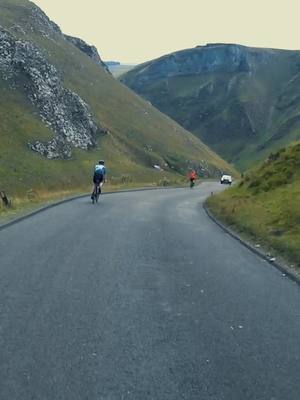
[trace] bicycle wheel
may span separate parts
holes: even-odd
[[[100,190],[99,185],[96,190],[96,202],[98,203],[99,198],[100,194]]]

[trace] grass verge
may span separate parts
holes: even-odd
[[[220,220],[247,239],[266,248],[275,255],[283,258],[298,271],[300,271],[300,143],[299,143],[271,155],[269,159],[260,167],[246,175],[242,181],[234,187],[208,199],[207,206],[212,213]]]
[[[245,238],[265,248],[273,254],[286,260],[298,271],[300,270],[300,182],[295,165],[287,157],[290,150],[283,150],[276,165],[268,163],[244,178],[239,184],[207,200],[207,207],[217,218]],[[290,163],[289,167],[283,167],[283,159]],[[293,170],[294,175],[292,178],[290,169]]]
[[[289,264],[300,272],[300,229],[293,221],[293,209],[295,201],[288,199],[289,194],[282,190],[275,191],[273,198],[266,198],[266,196],[259,196],[254,198],[244,193],[239,192],[237,188],[233,188],[212,197],[207,200],[207,207],[218,219],[240,234],[241,237],[263,247],[269,252],[277,257],[281,257],[290,263]],[[297,196],[299,205],[300,197],[300,186],[294,191]]]

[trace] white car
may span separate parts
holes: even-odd
[[[222,175],[221,180],[220,178],[220,183],[223,184],[227,184],[231,185],[232,183],[232,177],[229,175]]]

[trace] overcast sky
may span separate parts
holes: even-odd
[[[188,48],[203,44],[216,42],[229,43],[238,43],[251,46],[296,49],[300,49],[300,0],[160,0],[35,0],[36,4],[40,6],[61,28],[64,32],[79,37],[96,46],[103,60],[113,60],[134,64],[149,60],[180,49]]]

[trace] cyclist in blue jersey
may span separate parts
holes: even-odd
[[[104,160],[100,160],[98,164],[95,166],[94,170],[93,181],[94,185],[93,192],[91,196],[91,197],[93,201],[94,196],[97,192],[98,190],[101,195],[101,190],[102,186],[106,181],[106,169]]]

